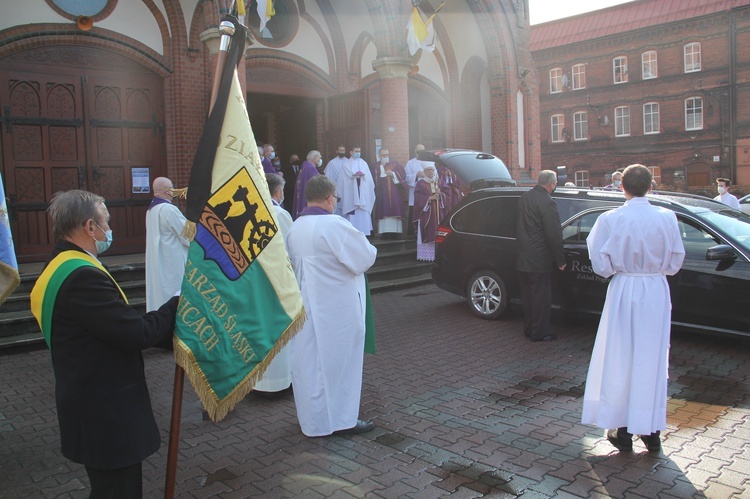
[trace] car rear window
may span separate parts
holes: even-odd
[[[622,202],[601,200],[597,199],[587,199],[564,197],[557,197],[553,196],[557,205],[561,223],[566,221],[580,213],[586,210],[599,207],[608,207],[615,208],[623,204]]]
[[[457,231],[467,233],[493,236],[515,238],[517,208],[519,196],[511,197],[493,197],[481,199],[467,204],[453,215],[451,222],[452,227]]]

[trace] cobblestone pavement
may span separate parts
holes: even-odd
[[[553,326],[562,339],[548,343],[530,343],[522,336],[520,312],[498,321],[484,321],[473,317],[462,300],[431,285],[374,296],[379,353],[366,356],[361,416],[376,421],[377,429],[365,435],[307,438],[299,431],[291,393],[272,399],[252,394],[218,425],[205,420],[192,388],[186,383],[177,483],[178,497],[306,497],[382,497],[386,498],[479,497],[750,497],[750,384],[747,366],[750,359],[750,341],[674,333],[672,341],[667,428],[661,454],[651,456],[637,440],[632,454],[618,454],[603,437],[603,430],[579,424],[582,392],[597,321],[554,319]],[[0,497],[88,497],[88,482],[83,468],[61,457],[53,393],[53,379],[47,350],[0,352]],[[168,353],[149,350],[145,356],[153,403],[164,441],[161,449],[144,463],[144,491],[147,498],[163,497],[174,361]]]

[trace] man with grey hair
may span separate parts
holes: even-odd
[[[621,185],[623,173],[619,171],[615,171],[611,176],[612,182],[603,188],[606,190],[613,190],[617,191],[621,190]]]
[[[295,181],[295,186],[293,206],[292,216],[295,220],[301,211],[307,206],[306,191],[306,186],[310,179],[320,174],[318,168],[322,163],[321,153],[316,150],[311,150],[307,156],[307,160],[304,161]]]
[[[554,269],[565,270],[565,257],[563,249],[561,223],[556,203],[551,196],[557,185],[556,172],[549,170],[542,170],[539,175],[537,185],[522,195],[518,207],[516,236],[519,250],[516,268],[519,272],[519,277],[524,313],[524,335],[532,341],[551,341],[557,338],[550,330],[551,286],[551,274]]]
[[[277,172],[272,163],[272,161],[276,156],[275,150],[273,145],[269,144],[264,144],[262,148],[262,156],[261,161],[264,173],[277,173]]]
[[[307,319],[302,329],[291,341],[292,357],[292,379],[297,416],[303,433],[309,437],[325,436],[334,433],[362,433],[374,429],[374,423],[359,419],[365,337],[366,289],[364,273],[375,261],[377,250],[367,241],[366,236],[343,217],[333,215],[338,199],[335,183],[326,176],[316,176],[307,183],[306,192],[307,205],[293,224],[287,239],[290,259],[301,290]]]
[[[128,303],[124,293],[98,259],[113,241],[109,214],[102,197],[87,191],[73,190],[55,194],[49,207],[56,243],[51,259],[38,279],[31,293],[31,306],[50,350],[55,380],[55,394],[63,455],[74,462],[85,465],[91,484],[91,497],[142,497],[142,461],[158,450],[160,443],[159,431],[153,413],[145,378],[141,350],[154,346],[171,346],[178,298],[173,297],[156,311],[141,315]]]

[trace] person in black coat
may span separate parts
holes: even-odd
[[[524,312],[524,335],[532,341],[549,341],[557,339],[550,331],[551,285],[551,274],[555,267],[562,271],[565,267],[565,257],[563,249],[561,225],[557,207],[551,196],[557,185],[556,172],[544,169],[539,175],[537,185],[522,195],[519,203],[517,225],[518,258],[516,267],[518,271]]]
[[[178,297],[173,297],[156,311],[141,315],[127,303],[121,290],[96,257],[109,247],[112,239],[108,212],[103,198],[87,191],[74,190],[58,193],[54,196],[49,209],[57,242],[51,259],[32,291],[32,310],[42,297],[54,297],[54,305],[47,315],[48,332],[44,330],[44,311],[37,317],[50,347],[55,380],[55,392],[63,455],[74,462],[85,465],[91,484],[91,497],[142,497],[142,461],[160,447],[159,431],[154,417],[144,373],[142,350],[154,346],[171,347]],[[48,291],[54,287],[45,278],[56,267],[55,276],[63,279],[56,296]],[[62,261],[72,261],[81,265],[60,275]]]
[[[289,163],[282,166],[281,172],[285,180],[284,191],[284,199],[283,206],[291,215],[293,211],[293,205],[295,185],[297,176],[301,167],[299,155],[291,154]]]

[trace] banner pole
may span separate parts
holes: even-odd
[[[181,425],[181,417],[184,386],[184,368],[175,362],[175,374],[170,429],[166,475],[165,480],[165,499],[174,499],[176,480],[177,462],[179,446],[179,437]],[[211,98],[209,106],[209,116],[213,109],[218,93],[222,73],[226,64],[227,54],[232,36],[235,31],[235,25],[228,21],[221,21],[219,28],[221,35],[219,52],[217,58],[217,65],[214,75]]]
[[[170,433],[168,448],[168,455],[165,485],[165,499],[173,499],[175,494],[177,457],[179,446],[179,435],[180,431],[183,393],[184,383],[184,370],[179,364],[175,364],[175,372],[171,418]]]
[[[217,57],[217,63],[213,81],[212,90],[209,108],[209,116],[213,108],[217,98],[220,84],[221,75],[226,64],[227,54],[232,35],[234,35],[235,27],[233,23],[228,21],[223,21],[220,23],[219,30],[222,36],[221,37],[219,51]]]

